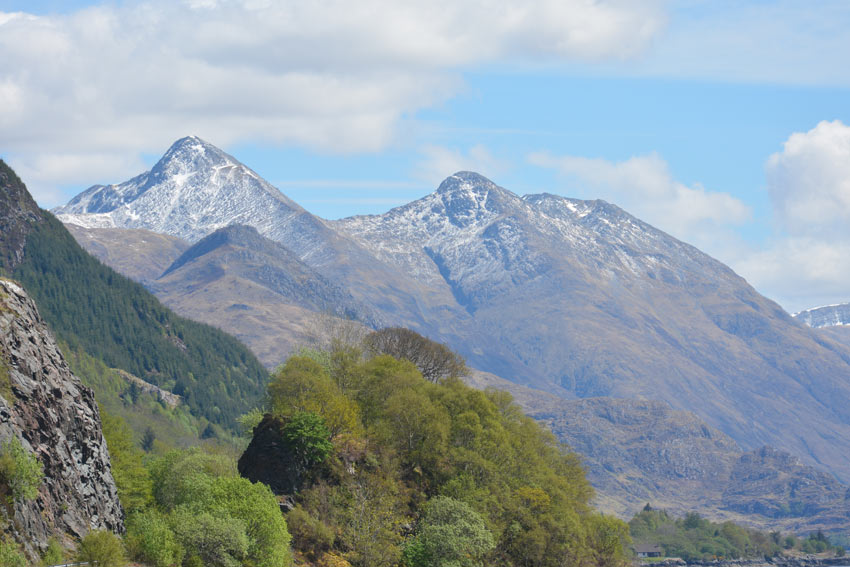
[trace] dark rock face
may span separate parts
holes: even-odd
[[[295,493],[300,486],[303,480],[299,475],[295,462],[295,457],[289,445],[284,438],[282,432],[285,422],[281,419],[267,414],[255,429],[253,437],[248,447],[238,461],[238,472],[244,477],[254,482],[261,482],[268,485],[276,495],[290,495]]]
[[[0,255],[0,266],[6,266],[11,272],[22,260],[27,236],[31,222],[41,219],[41,214],[39,208],[15,173],[0,159]]]
[[[83,537],[90,529],[106,529],[116,532],[123,531],[123,511],[120,505],[97,407],[92,391],[84,386],[70,371],[51,334],[41,319],[34,303],[20,286],[10,280],[0,279],[0,370],[7,374],[11,388],[0,399],[0,440],[19,439],[24,448],[34,453],[43,466],[44,477],[36,500],[15,503],[11,518],[14,536],[22,542],[30,555],[46,546],[51,535],[62,539]]]

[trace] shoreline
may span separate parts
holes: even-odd
[[[737,559],[687,562],[681,559],[669,559],[650,563],[636,562],[635,565],[646,567],[679,567],[683,566],[696,567],[827,567],[850,566],[850,557],[841,557],[819,558],[814,556],[794,557],[780,557],[765,559]]]

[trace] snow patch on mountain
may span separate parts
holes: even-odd
[[[813,328],[818,328],[840,326],[850,326],[850,303],[823,306],[809,309],[792,315],[798,320]]]
[[[217,229],[236,223],[248,224],[257,228],[260,234],[278,241],[286,230],[287,223],[305,210],[231,156],[193,135],[177,141],[151,170],[119,185],[94,186],[71,200],[67,205],[53,209],[60,220],[89,228],[102,227],[141,228],[180,237],[194,243]]]

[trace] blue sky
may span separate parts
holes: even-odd
[[[182,2],[0,2],[0,154],[19,172],[43,207],[57,206],[91,184],[122,181],[148,168],[176,138],[193,133],[227,150],[315,214],[328,218],[381,212],[424,195],[457,169],[474,169],[518,194],[548,191],[581,198],[603,198],[719,258],[790,311],[826,303],[850,301],[850,30],[850,6],[847,2],[605,1],[382,2],[377,0],[304,4],[258,0],[186,0]]]

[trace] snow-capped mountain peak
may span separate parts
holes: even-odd
[[[193,242],[222,227],[237,223],[254,226],[262,235],[278,241],[286,221],[306,212],[250,169],[225,152],[196,136],[189,136],[176,141],[151,170],[120,184],[92,187],[53,211],[62,221],[88,227],[142,228],[181,237]]]

